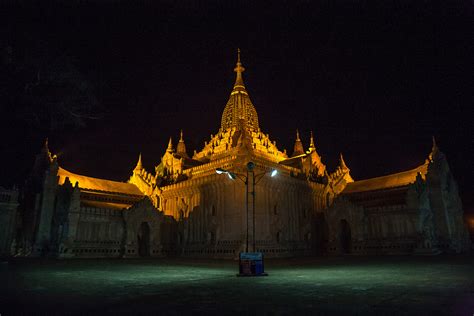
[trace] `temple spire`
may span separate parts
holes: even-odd
[[[315,151],[316,150],[314,142],[313,132],[311,130],[310,135],[310,139],[309,152]]]
[[[304,154],[304,150],[300,137],[298,129],[296,131],[296,138],[294,146],[293,155],[291,156],[297,156],[303,154]]]
[[[237,61],[236,66],[234,69],[234,70],[236,73],[236,80],[234,86],[233,91],[245,91],[245,86],[243,81],[242,74],[245,70],[246,69],[242,66],[240,54],[240,47],[237,51]]]
[[[177,145],[177,154],[178,154],[184,157],[188,157],[187,153],[186,152],[186,148],[183,136],[183,132],[181,129],[180,133],[180,137],[179,141]]]
[[[436,158],[434,157],[439,157],[441,153],[437,145],[436,140],[434,136],[432,136],[432,147],[431,151],[429,155],[429,160],[434,161],[432,160]]]
[[[142,163],[142,159],[141,154],[140,152],[137,164],[134,170],[135,171],[139,171],[143,169]]]
[[[49,149],[49,144],[48,137],[46,137],[42,150],[42,152],[47,158],[51,163],[52,161],[55,156],[52,155]]]
[[[438,147],[436,141],[435,136],[432,136],[432,151],[433,153],[438,150]]]
[[[46,137],[43,148],[46,152],[49,152],[49,150],[48,137]]]
[[[173,137],[170,137],[167,149],[167,152],[171,152],[170,153],[174,151],[173,149],[172,138]]]
[[[221,126],[221,130],[226,130],[230,128],[238,128],[240,125],[240,120],[244,118],[245,127],[254,131],[259,131],[258,119],[258,115],[253,105],[247,92],[242,78],[242,74],[245,69],[242,65],[240,54],[240,48],[237,52],[237,62],[234,70],[236,73],[236,77],[234,85],[222,115]]]
[[[343,157],[342,153],[340,153],[340,159],[339,164],[340,168],[344,170],[348,170],[349,169],[346,164]]]

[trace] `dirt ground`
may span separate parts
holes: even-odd
[[[440,315],[474,315],[474,256],[451,256],[407,257],[351,257],[280,259],[266,260],[265,270],[269,275],[265,277],[236,278],[238,270],[236,261],[182,259],[50,260],[18,260],[0,263],[0,312],[2,316],[16,314],[143,314],[178,315],[186,314],[201,315],[217,314],[272,315]]]

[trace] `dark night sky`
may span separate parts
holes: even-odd
[[[370,5],[365,1],[287,2],[267,2],[260,4],[239,1],[225,2],[169,1],[135,5],[107,2],[65,5],[53,4],[32,7],[6,6],[0,10],[2,45],[10,45],[18,59],[39,46],[46,46],[51,55],[66,55],[74,60],[74,66],[91,85],[101,108],[101,119],[90,121],[83,127],[52,130],[43,126],[31,127],[19,117],[9,117],[12,105],[2,105],[2,159],[0,183],[6,186],[21,182],[44,138],[49,135],[51,149],[59,154],[60,164],[73,172],[123,181],[127,179],[141,151],[148,170],[158,163],[171,134],[176,139],[182,127],[189,152],[201,149],[205,140],[218,131],[221,115],[234,81],[234,69],[237,46],[242,49],[245,83],[259,115],[260,127],[276,141],[280,149],[292,150],[295,131],[299,127],[306,147],[310,130],[314,131],[317,149],[331,171],[335,166],[339,152],[343,153],[354,178],[361,179],[409,169],[423,163],[431,148],[431,135],[435,136],[441,149],[446,155],[460,187],[466,211],[474,211],[472,175],[473,147],[472,107],[473,103],[474,10],[471,2],[380,1]]]

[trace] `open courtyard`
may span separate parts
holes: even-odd
[[[183,259],[89,260],[19,260],[1,264],[0,315],[21,314],[158,314],[165,315],[196,314],[201,315],[218,314],[283,315],[305,314],[378,315],[439,315],[474,315],[474,256],[463,256],[408,257],[353,257],[313,258],[266,260],[267,277],[236,277],[237,261]]]

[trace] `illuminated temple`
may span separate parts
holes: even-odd
[[[175,145],[171,139],[153,170],[145,170],[140,156],[126,183],[80,175],[60,167],[57,157],[51,153],[46,142],[36,159],[32,172],[26,182],[20,205],[9,212],[16,220],[10,222],[10,238],[5,234],[2,252],[17,256],[51,256],[65,258],[101,257],[178,256],[224,258],[235,258],[240,251],[246,250],[248,239],[252,250],[262,251],[267,257],[282,257],[321,254],[414,254],[461,253],[470,247],[457,186],[444,156],[434,141],[425,161],[414,169],[371,179],[354,181],[342,156],[336,170],[328,170],[322,160],[312,134],[309,146],[304,146],[297,131],[291,154],[279,149],[269,135],[260,129],[258,115],[243,81],[244,68],[239,55],[235,70],[236,80],[223,111],[220,126],[199,151],[189,154],[182,131]],[[247,218],[248,198],[246,185],[241,181],[215,172],[219,168],[250,181],[251,174],[247,174],[247,164],[254,162],[254,176],[259,178],[255,191],[255,217]],[[274,170],[278,173],[273,178],[268,174]],[[6,197],[1,203],[10,205]]]

